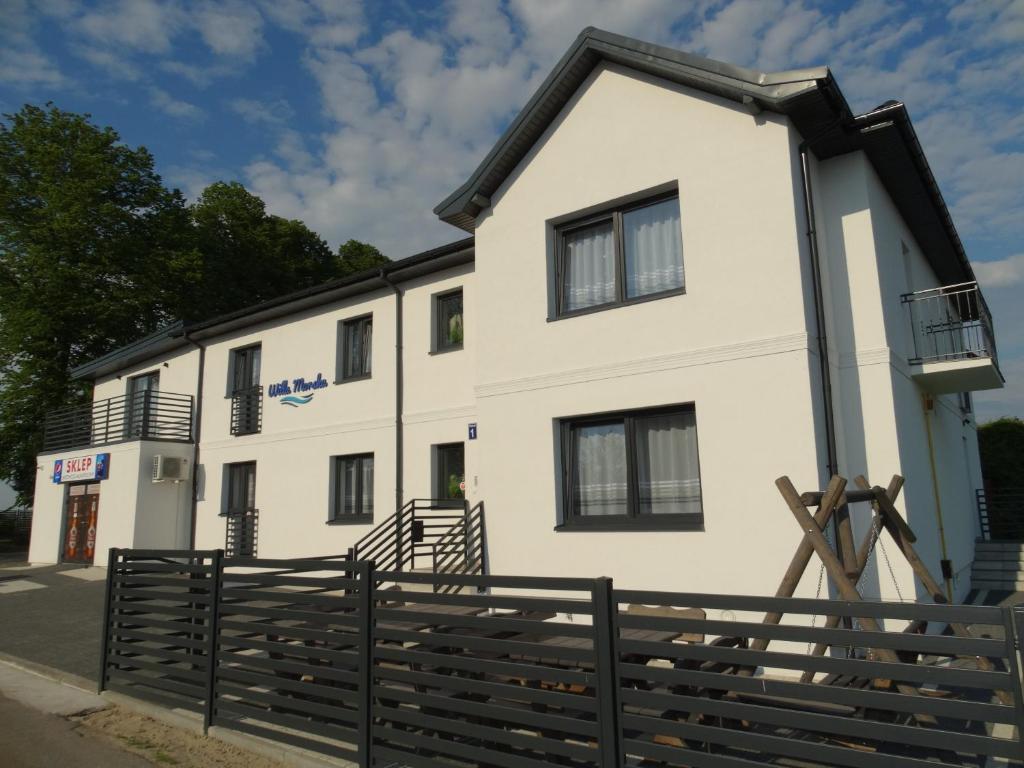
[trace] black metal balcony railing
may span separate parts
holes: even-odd
[[[976,282],[968,282],[905,294],[900,298],[909,308],[914,350],[910,364],[980,358],[990,358],[998,366],[991,314]]]
[[[255,557],[257,553],[259,509],[254,508],[245,508],[234,510],[230,510],[225,514],[226,522],[225,555],[229,557]]]
[[[255,386],[237,391],[232,394],[230,432],[235,436],[254,434],[261,432],[263,392],[263,386]]]
[[[54,411],[47,416],[44,423],[43,451],[93,446],[144,439],[184,442],[191,442],[192,436],[193,396],[188,395],[151,390],[95,401],[90,404]]]

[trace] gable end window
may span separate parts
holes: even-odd
[[[373,454],[332,457],[331,463],[332,481],[332,506],[328,523],[336,524],[372,522],[374,507],[374,461]]]
[[[678,193],[673,193],[615,208],[558,226],[556,242],[557,316],[564,316],[679,293],[684,289],[683,257]]]
[[[460,289],[440,294],[435,297],[435,314],[434,351],[439,352],[463,349],[464,334],[463,291]]]
[[[369,378],[372,372],[372,314],[344,321],[340,324],[339,353],[339,362],[337,376],[339,381],[344,381]]]
[[[704,528],[695,413],[692,405],[662,408],[566,419],[561,422],[564,528],[598,528],[620,530],[652,530],[656,529],[699,530]]]

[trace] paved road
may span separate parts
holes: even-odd
[[[0,695],[0,762],[7,768],[131,768],[152,768],[152,764],[142,758],[127,752],[79,727],[73,722],[57,716],[43,713]]]
[[[78,566],[50,566],[42,568],[22,569],[8,562],[0,570],[0,653],[11,655],[92,680],[96,679],[98,670],[104,587],[103,580],[88,580],[65,575],[68,571],[86,575]],[[92,568],[87,575],[105,576],[105,568]]]

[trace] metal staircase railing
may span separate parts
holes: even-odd
[[[381,523],[349,549],[348,558],[354,560],[372,560],[377,571],[392,572],[415,569],[428,563],[432,571],[447,574],[487,574],[486,545],[483,501],[470,508],[468,501],[457,500],[413,499],[406,503],[392,516]]]

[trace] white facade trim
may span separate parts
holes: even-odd
[[[494,382],[478,385],[476,391],[478,399],[616,378],[704,365],[710,365],[751,358],[808,350],[810,338],[807,333],[795,333],[786,335],[686,351],[634,360],[619,364],[580,368],[557,373]]]

